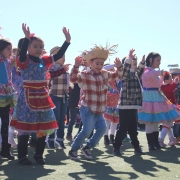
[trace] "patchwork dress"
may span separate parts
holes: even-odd
[[[20,69],[21,75],[23,79],[23,85],[22,89],[19,94],[19,95],[12,119],[10,125],[20,131],[25,132],[37,132],[37,134],[50,134],[54,132],[58,127],[54,113],[52,109],[55,107],[48,93],[47,87],[46,74],[47,70],[53,62],[53,58],[50,56],[43,56],[38,64],[34,62],[27,56],[26,62],[22,63],[17,58],[17,65]]]
[[[147,67],[144,72],[142,76],[143,94],[143,100],[142,109],[139,111],[138,116],[139,122],[146,124],[151,123],[162,123],[162,122],[166,123],[170,123],[176,119],[179,115],[175,109],[173,108],[172,104],[165,96],[161,91],[160,89],[162,82],[162,80],[160,76],[161,72],[162,71],[157,71],[149,67]]]
[[[0,107],[7,107],[5,106],[10,105],[10,109],[11,108],[15,106],[15,97],[16,92],[13,86],[12,81],[12,67],[14,63],[14,61],[5,58],[0,55]]]
[[[104,115],[104,117],[105,119],[110,121],[114,123],[119,123],[119,109],[117,108],[119,97],[120,99],[120,94],[117,88],[116,82],[115,80],[111,80],[109,83],[108,88],[106,103],[106,109]]]

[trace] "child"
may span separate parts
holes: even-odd
[[[141,108],[142,104],[142,92],[141,88],[140,79],[144,69],[145,65],[145,56],[143,56],[143,58],[137,69],[137,59],[133,54],[135,50],[133,48],[129,53],[129,57],[126,58],[124,64],[124,69],[122,79],[122,87],[120,93],[120,99],[118,107],[119,109],[120,124],[119,128],[116,133],[115,141],[113,145],[113,154],[116,156],[121,156],[120,148],[123,140],[127,134],[127,131],[130,136],[132,142],[130,143],[133,145],[134,149],[134,154],[142,155],[145,154],[142,150],[139,144],[138,138],[137,125],[137,110]]]
[[[57,136],[55,139],[55,133],[51,134],[48,139],[47,143],[48,147],[53,149],[55,148],[55,144],[60,148],[66,149],[64,148],[66,148],[64,144],[64,122],[66,114],[67,108],[67,96],[69,92],[69,74],[66,70],[64,73],[59,76],[55,77],[56,76],[51,76],[51,86],[50,93],[52,100],[56,107],[53,109],[59,127],[56,132],[56,136]],[[49,70],[50,74],[54,73],[59,72],[59,69],[62,69],[65,61],[65,56],[64,56],[61,58],[52,65]],[[57,46],[53,48],[52,48],[50,52],[51,55],[55,55],[60,49],[61,48]]]
[[[177,77],[179,81],[177,87],[174,92],[175,96],[175,100],[177,105],[180,106],[180,69],[176,68],[174,68],[170,70],[171,74],[172,74],[172,78],[175,79]],[[179,143],[180,141],[180,118],[176,120],[175,121],[175,122],[173,126],[173,131],[174,135],[176,138],[176,143]]]
[[[10,108],[14,107],[15,103],[15,97],[14,99],[15,92],[12,82],[12,64],[15,62],[10,59],[12,54],[12,45],[10,41],[6,39],[0,39],[0,117],[2,122],[1,127],[1,138],[2,136],[1,150],[0,155],[10,160],[14,160],[14,156],[12,156],[10,152],[11,144],[8,143],[8,132],[9,122],[10,116],[9,118]]]
[[[106,131],[104,137],[104,144],[106,145],[115,143],[114,142],[114,136],[117,126],[117,125],[119,122],[119,114],[117,106],[120,95],[117,86],[117,82],[115,80],[111,80],[108,84],[108,90],[106,102],[106,109],[104,115],[104,117],[106,121]],[[105,69],[109,71],[115,71],[113,63],[112,65],[108,65],[104,66],[104,70]],[[110,138],[109,140],[108,134],[110,128]]]
[[[78,105],[80,97],[80,89],[77,83],[74,83],[73,86],[70,87],[71,90],[69,94],[69,104],[68,102],[70,113],[70,121],[68,125],[67,134],[66,139],[69,141],[73,140],[72,139],[72,134],[73,126],[74,124],[79,110]]]
[[[17,66],[13,66],[12,69],[12,81],[14,88],[17,93],[15,95],[15,100],[17,101],[19,93],[22,87],[22,78],[19,73]],[[11,145],[13,147],[17,147],[17,145],[14,139],[14,132],[15,134],[14,128],[13,130],[10,126],[9,128],[9,132],[8,141]],[[18,51],[19,46],[18,48],[13,48],[12,53],[14,61],[15,61]],[[13,114],[14,108],[11,108],[10,113],[10,121],[11,119]]]
[[[82,62],[82,58],[77,57],[75,60],[75,64],[71,71],[70,78],[71,82],[73,83],[77,82],[83,91],[83,95],[81,103],[80,113],[83,125],[81,132],[77,136],[74,142],[73,142],[71,150],[69,152],[69,157],[74,160],[80,158],[77,153],[85,139],[89,136],[94,128],[96,131],[90,140],[88,140],[85,146],[81,148],[82,152],[87,159],[92,159],[90,149],[94,147],[98,142],[101,138],[105,132],[106,128],[105,119],[104,121],[103,112],[105,111],[106,101],[106,96],[108,88],[108,81],[115,80],[120,78],[122,74],[121,64],[120,60],[116,57],[115,64],[118,69],[114,72],[109,72],[103,69],[102,69],[105,61],[108,57],[108,54],[111,54],[116,45],[109,49],[105,48],[96,46],[90,50],[84,57],[84,61],[89,61],[91,69],[85,70],[78,74],[78,69]]]
[[[175,99],[174,92],[177,86],[178,82],[174,82],[172,81],[172,77],[170,73],[169,72],[165,72],[164,77],[164,84],[161,86],[161,90],[165,95],[170,102],[175,105],[176,104]],[[161,147],[165,147],[167,145],[164,143],[164,139],[166,135],[167,134],[168,134],[169,140],[168,146],[172,146],[176,144],[176,140],[174,136],[173,137],[173,132],[171,126],[172,128],[173,122],[170,123],[164,123],[162,124],[162,128],[159,139],[159,143]]]
[[[70,37],[69,30],[68,32],[64,26],[63,30],[66,40],[56,55],[50,56],[45,56],[41,57],[42,51],[44,48],[44,42],[40,38],[30,34],[29,26],[26,29],[26,24],[23,24],[22,27],[25,37],[20,51],[20,55],[17,59],[17,64],[21,71],[21,75],[23,79],[23,87],[19,95],[16,107],[11,122],[11,126],[12,126],[19,130],[18,135],[18,159],[19,164],[24,165],[32,165],[31,161],[26,158],[27,153],[27,149],[29,136],[31,132],[36,132],[38,138],[36,144],[36,149],[34,157],[37,163],[41,164],[45,164],[43,157],[43,151],[44,153],[46,135],[51,133],[58,128],[54,114],[52,108],[54,108],[54,105],[49,96],[48,92],[46,88],[47,84],[46,79],[46,72],[48,68],[52,65],[53,61],[56,61],[61,58],[64,54],[70,43]],[[28,55],[26,54],[28,49]]]
[[[147,67],[144,72],[142,76],[143,94],[143,103],[142,108],[139,113],[138,116],[139,122],[146,124],[146,133],[149,149],[150,150],[160,149],[161,147],[158,140],[159,137],[158,124],[163,122],[167,123],[171,123],[174,120],[179,116],[177,112],[173,108],[171,104],[162,94],[159,90],[161,86],[162,82],[162,80],[160,76],[163,75],[163,71],[158,70],[154,70],[160,67],[161,58],[160,54],[154,52],[150,52],[146,59],[146,65]]]

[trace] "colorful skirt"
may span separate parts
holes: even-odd
[[[5,106],[10,105],[10,108],[14,107],[16,103],[15,98],[15,94],[11,94],[13,95],[0,95],[0,107],[7,107]]]
[[[57,122],[54,113],[52,109],[51,109],[44,111],[45,110],[39,111],[34,111],[28,106],[26,98],[26,95],[24,91],[25,89],[23,88],[19,95],[17,102],[17,104],[15,107],[12,119],[10,125],[11,126],[19,131],[26,132],[41,132],[47,134],[51,134],[55,131],[54,130],[58,128]]]
[[[164,123],[168,122],[173,121],[179,117],[179,113],[173,108],[172,104],[165,96],[161,91],[157,90],[144,90],[143,93],[143,100],[142,109],[139,111],[138,116],[139,122],[144,124],[153,123]]]
[[[115,107],[106,107],[106,109],[104,113],[104,117],[105,119],[110,121],[114,123],[119,123],[119,109]]]

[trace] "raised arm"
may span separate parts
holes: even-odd
[[[122,66],[123,67],[121,62],[119,58],[116,58],[114,62],[115,65],[117,69],[115,72],[108,71],[108,81],[111,81],[112,79],[117,80],[121,79],[123,70]]]
[[[19,57],[20,55],[19,60],[21,62],[25,62],[26,60],[26,56],[29,42],[30,36],[30,31],[29,27],[26,27],[26,24],[23,23],[22,25],[22,29],[24,33],[25,37],[23,41],[22,45],[20,49],[20,53]]]
[[[56,61],[61,58],[62,58],[65,53],[67,49],[70,44],[71,37],[69,32],[69,28],[67,31],[66,27],[63,27],[63,32],[66,38],[66,40],[63,44],[60,49],[57,53],[58,54],[53,55],[54,61]]]

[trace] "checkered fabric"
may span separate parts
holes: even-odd
[[[180,105],[180,83],[178,83],[177,89],[175,91],[175,97],[176,103]]]
[[[130,59],[126,59],[125,61],[123,74],[122,79],[122,86],[120,94],[120,99],[118,107],[120,109],[140,109],[142,105],[142,88],[140,83],[140,79],[145,67],[146,66],[140,63],[136,72],[130,72],[132,60]]]
[[[78,67],[77,69],[74,65],[70,74],[70,81],[73,83],[77,82],[78,83],[80,88],[82,88],[83,92],[83,96],[81,98],[82,100],[80,105],[88,107],[93,113],[97,114],[102,113],[105,111],[106,103],[106,96],[108,88],[108,81],[109,81],[113,80],[111,79],[118,80],[121,78],[122,74],[122,69],[118,68],[117,71],[113,72],[108,71],[104,70],[101,70],[100,73],[94,73],[94,71],[90,69],[85,70],[81,72],[78,72]]]
[[[54,76],[52,77],[51,75],[51,85],[50,94],[60,97],[65,97],[65,95],[69,93],[69,73],[66,73],[68,72],[62,70],[62,72],[59,68],[59,70],[56,70],[59,72],[53,71],[55,72],[50,71],[50,74]],[[57,74],[61,74],[61,75],[56,77]]]

